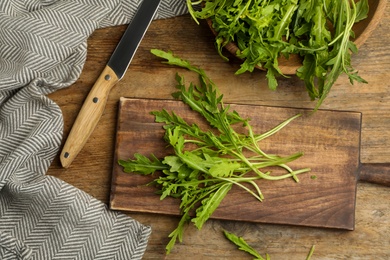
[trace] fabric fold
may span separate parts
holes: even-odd
[[[58,153],[63,133],[63,120],[61,109],[46,95],[55,91],[69,86],[75,82],[81,74],[87,54],[87,39],[96,29],[123,24],[130,22],[141,1],[123,0],[100,1],[96,0],[9,0],[0,2],[0,259],[142,259],[152,229],[121,213],[110,211],[106,205],[80,190],[46,173],[54,158]],[[155,19],[167,18],[186,13],[185,0],[163,0]]]

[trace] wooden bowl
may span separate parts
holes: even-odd
[[[369,8],[369,12],[367,18],[357,23],[352,27],[355,33],[355,37],[354,42],[358,48],[365,42],[372,32],[377,26],[381,19],[385,10],[387,0],[368,0]],[[285,59],[283,56],[279,58],[279,67],[283,73],[287,75],[291,75],[295,74],[297,69],[301,66],[302,62],[302,58],[297,55],[290,55],[290,59]],[[238,49],[237,45],[233,42],[229,42],[225,47],[226,50],[235,56]],[[217,35],[217,32],[213,29],[211,20],[209,18],[207,21],[208,25],[214,34]],[[257,67],[260,69],[265,69],[263,68]]]

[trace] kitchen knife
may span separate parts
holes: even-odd
[[[95,83],[87,97],[76,119],[60,155],[60,160],[63,167],[67,168],[72,162],[78,154],[95,128],[102,115],[105,108],[110,91],[113,87],[124,75],[141,41],[157,10],[161,0],[143,0],[137,12],[125,32],[113,53],[110,59]]]

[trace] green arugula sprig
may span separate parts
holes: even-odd
[[[358,74],[351,64],[351,53],[357,53],[357,47],[351,40],[355,36],[352,28],[354,24],[366,18],[369,10],[368,0],[326,0],[320,1],[300,0],[186,0],[189,11],[194,20],[198,23],[198,19],[211,19],[213,27],[218,34],[216,38],[216,46],[219,53],[226,61],[228,59],[222,53],[222,49],[230,42],[236,43],[239,49],[236,54],[243,62],[235,74],[240,74],[247,71],[252,72],[256,66],[266,69],[269,88],[274,90],[278,87],[277,77],[284,76],[279,67],[278,59],[282,56],[289,58],[291,54],[303,56],[303,65],[297,70],[296,75],[303,80],[309,95],[312,100],[318,99],[315,109],[319,108],[337,79],[343,72],[349,77],[351,84],[358,82],[367,83]],[[195,10],[194,6],[201,6],[200,10]]]
[[[264,258],[252,247],[244,240],[244,238],[238,236],[225,230],[223,232],[226,238],[237,246],[239,250],[242,250],[255,257],[255,260],[269,260],[271,259],[269,255],[267,253],[265,258]],[[313,254],[314,254],[315,246],[313,245],[310,250],[306,258],[306,260],[310,260]]]
[[[259,201],[263,201],[264,197],[259,187],[255,181],[260,179],[273,180],[279,180],[292,177],[295,181],[299,181],[296,175],[310,171],[308,168],[296,170],[292,169],[286,164],[300,157],[303,153],[298,153],[284,157],[268,154],[261,150],[258,143],[262,140],[272,135],[284,127],[300,115],[293,117],[262,134],[255,134],[250,126],[249,119],[244,119],[235,111],[230,111],[230,107],[223,104],[223,96],[219,95],[215,84],[210,80],[202,69],[194,67],[187,61],[175,57],[172,53],[159,50],[152,50],[153,54],[167,60],[168,64],[174,65],[186,68],[197,73],[200,78],[200,85],[191,84],[187,87],[182,77],[176,76],[178,92],[172,95],[181,100],[204,118],[209,123],[210,129],[204,131],[196,124],[189,124],[181,117],[175,113],[164,110],[151,112],[155,117],[155,121],[164,124],[165,134],[164,139],[174,149],[174,154],[168,155],[160,160],[153,155],[149,158],[140,154],[134,154],[135,160],[119,160],[119,164],[128,172],[149,175],[159,171],[163,173],[151,183],[160,188],[161,200],[169,196],[181,199],[180,209],[182,213],[182,217],[176,229],[169,235],[171,239],[166,248],[168,255],[177,240],[182,241],[184,225],[190,221],[194,223],[197,228],[201,229],[203,225],[217,208],[232,187],[236,185],[245,190]],[[262,168],[267,168],[277,166],[285,169],[287,173],[280,175],[271,175],[271,172],[263,172]],[[235,131],[233,125],[238,123],[244,125],[248,132],[244,134]],[[248,151],[253,155],[247,156]]]
[[[267,254],[266,253],[266,258],[264,258],[252,247],[241,237],[239,237],[236,235],[225,230],[223,232],[226,238],[237,246],[239,250],[245,251],[246,252],[251,255],[255,257],[255,260],[270,260],[270,256]]]

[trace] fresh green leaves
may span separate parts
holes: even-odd
[[[243,118],[235,111],[231,111],[229,106],[223,103],[223,95],[219,94],[215,84],[210,80],[202,69],[192,66],[189,62],[176,57],[172,53],[159,50],[151,50],[154,54],[165,59],[170,64],[188,69],[197,73],[200,79],[198,86],[191,82],[188,87],[181,76],[177,76],[177,92],[172,95],[181,100],[191,108],[195,113],[199,113],[208,124],[210,128],[203,130],[196,124],[191,124],[175,113],[164,110],[151,112],[155,117],[155,122],[162,123],[165,130],[164,140],[173,148],[174,153],[166,156],[159,160],[153,155],[149,158],[139,154],[135,154],[133,159],[119,161],[125,172],[132,172],[146,175],[155,173],[157,171],[162,172],[152,183],[160,189],[161,201],[168,196],[181,199],[180,206],[182,217],[176,229],[169,235],[171,239],[166,248],[168,253],[171,251],[176,241],[182,241],[184,225],[191,220],[199,230],[218,207],[234,185],[245,190],[257,200],[262,201],[264,197],[255,181],[260,179],[275,180],[290,178],[299,181],[296,175],[309,171],[308,169],[293,170],[286,164],[300,157],[303,153],[298,153],[284,157],[268,154],[261,150],[259,142],[279,131],[299,115],[293,117],[262,134],[255,134],[250,124],[250,119]],[[262,168],[279,167],[285,170],[285,174],[272,175],[271,172],[264,172]],[[247,133],[237,132],[234,126],[238,123],[246,127]]]
[[[256,260],[270,260],[270,258],[268,254],[266,254],[266,258],[263,258],[254,248],[249,245],[248,244],[242,237],[238,237],[238,236],[234,234],[224,230],[223,232],[226,238],[236,245],[238,248],[238,249],[246,252],[255,257]]]
[[[159,171],[167,169],[167,166],[154,156],[152,155],[150,159],[142,155],[137,153],[138,154],[134,154],[135,160],[138,163],[130,163],[126,161],[122,160],[119,160],[118,163],[124,168],[124,172],[130,173],[131,172],[136,172],[141,174],[148,175],[154,173],[155,171]]]
[[[271,259],[269,255],[267,254],[266,253],[266,258],[264,258],[252,247],[244,240],[244,238],[238,236],[225,230],[223,232],[226,238],[237,246],[239,250],[242,250],[255,257],[255,260],[269,260]],[[314,252],[315,248],[314,244],[310,250],[308,256],[307,254],[306,260],[310,260],[310,259]]]
[[[357,48],[352,41],[354,34],[351,27],[357,22],[366,18],[369,10],[368,0],[353,1],[349,0],[326,0],[322,1],[298,0],[202,0],[194,2],[187,0],[187,5],[191,14],[194,19],[211,19],[214,28],[217,32],[216,42],[217,50],[223,58],[227,60],[222,53],[222,49],[229,42],[235,42],[240,50],[235,54],[244,61],[235,74],[240,74],[247,71],[252,72],[256,66],[266,69],[269,88],[275,90],[278,85],[277,78],[284,75],[279,69],[278,58],[282,56],[287,58],[291,55],[300,55],[303,59],[303,65],[297,70],[296,75],[303,80],[311,100],[319,99],[315,107],[318,109],[328,94],[331,88],[339,76],[344,73],[349,77],[351,84],[358,82],[367,83],[358,74],[351,64],[351,53],[357,53]],[[201,4],[201,10],[195,10],[192,6]]]

